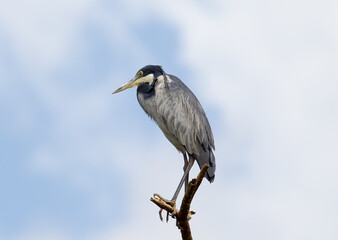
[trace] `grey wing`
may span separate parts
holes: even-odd
[[[171,75],[167,75],[168,79],[168,86],[163,85],[157,89],[156,97],[157,109],[158,114],[164,124],[178,143],[184,146],[185,150],[195,158],[201,168],[206,162],[210,166],[207,172],[206,176],[209,181],[213,181],[216,166],[213,152],[214,146],[214,140],[211,128],[205,113],[201,105],[198,100],[188,87],[176,77]],[[166,134],[167,138],[175,145],[173,141]],[[175,147],[179,149],[178,146]]]

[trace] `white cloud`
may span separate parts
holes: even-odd
[[[32,1],[5,1],[5,4],[2,4],[0,21],[2,28],[15,52],[16,56],[21,62],[23,68],[28,64],[27,68],[40,66],[38,69],[30,69],[43,72],[53,66],[62,62],[70,47],[70,41],[74,40],[80,29],[79,26],[90,9],[91,1],[56,1],[48,2],[37,0]]]
[[[293,2],[231,2],[213,1],[206,4],[193,1],[177,2],[161,2],[149,1],[142,6],[127,1],[123,8],[134,21],[141,21],[151,14],[173,24],[179,31],[182,45],[180,49],[183,61],[195,71],[198,93],[204,106],[216,106],[226,124],[215,130],[217,165],[216,180],[213,184],[203,183],[193,202],[193,209],[198,212],[191,221],[194,237],[204,239],[336,239],[338,235],[335,224],[338,214],[336,206],[338,179],[336,174],[337,110],[337,54],[337,4],[332,2],[297,1]],[[101,93],[112,86],[108,81],[94,89],[75,94],[69,91],[56,82],[44,83],[41,78],[37,78],[35,84],[38,93],[55,116],[55,132],[66,137],[66,143],[76,143],[73,148],[63,152],[57,152],[49,146],[42,146],[33,157],[33,169],[47,173],[63,171],[71,182],[85,189],[91,179],[72,177],[65,163],[73,160],[74,164],[115,168],[128,178],[130,205],[128,221],[117,228],[115,224],[100,233],[93,233],[87,239],[133,239],[137,238],[158,239],[179,239],[179,233],[174,223],[161,223],[157,218],[157,208],[147,199],[156,191],[166,197],[170,197],[179,180],[183,161],[157,129],[154,136],[162,142],[144,142],[141,130],[135,126],[127,126],[140,132],[130,131],[128,137],[115,138],[97,130],[92,124],[100,122],[104,125],[109,121],[113,125],[119,121],[109,115],[112,107],[119,108],[118,104],[109,105]],[[128,51],[137,53],[134,57],[149,59],[151,49],[147,49],[137,41],[129,30],[122,11],[116,15],[92,2],[74,1],[48,4],[38,1],[31,5],[23,1],[19,19],[10,12],[17,11],[15,1],[0,13],[3,22],[8,22],[6,30],[24,63],[28,63],[31,55],[37,56],[36,61],[47,69],[66,60],[69,49],[79,37],[80,26],[88,16],[106,31],[119,47],[128,47]],[[24,234],[20,239],[68,239],[56,229],[49,233],[37,232]],[[91,147],[86,139],[97,139],[97,146]],[[97,204],[106,205],[104,197],[97,196]],[[81,153],[81,160],[73,158],[75,150]],[[98,194],[91,186],[89,191]],[[125,101],[128,97],[118,96]],[[105,156],[115,156],[111,160]],[[197,172],[195,165],[193,176]]]
[[[216,12],[210,12],[192,2],[177,4],[166,2],[151,5],[165,19],[180,29],[183,45],[181,49],[183,58],[195,71],[204,98],[202,102],[210,101],[218,106],[229,126],[229,132],[218,128],[216,143],[218,164],[219,168],[215,183],[202,191],[209,191],[213,190],[212,194],[199,195],[195,202],[201,201],[199,216],[195,216],[191,223],[196,235],[202,238],[215,238],[244,239],[249,238],[272,239],[335,239],[338,234],[333,223],[338,222],[336,206],[338,179],[334,173],[337,166],[335,159],[338,153],[336,149],[337,135],[336,121],[338,116],[335,103],[338,99],[334,89],[337,89],[337,48],[334,43],[338,40],[337,32],[332,23],[338,23],[338,18],[332,9],[337,9],[337,4],[297,1],[290,6],[281,1],[268,4],[257,2],[234,3],[216,2]],[[248,175],[243,179],[221,176],[224,164],[231,168],[237,165],[233,160],[245,158]],[[131,239],[134,233],[126,233]],[[211,211],[202,211],[209,206]],[[206,86],[211,87],[210,91],[206,91]]]

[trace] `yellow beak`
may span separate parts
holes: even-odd
[[[112,94],[116,94],[117,93],[125,90],[129,88],[131,88],[137,85],[137,81],[136,83],[137,78],[136,77],[132,79],[123,85],[112,93]]]

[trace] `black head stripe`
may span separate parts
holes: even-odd
[[[149,74],[153,74],[155,79],[160,76],[165,74],[164,73],[164,72],[161,66],[159,65],[148,65],[144,67],[139,70],[139,71],[143,71],[143,76],[145,76]]]

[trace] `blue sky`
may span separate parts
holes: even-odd
[[[167,197],[172,195],[182,173],[183,159],[137,104],[135,88],[112,96],[114,90],[134,76],[138,69],[148,64],[161,64],[167,72],[178,76],[194,91],[206,111],[215,136],[217,169],[215,182],[211,185],[204,181],[191,207],[198,212],[191,221],[194,236],[204,239],[337,239],[338,208],[337,143],[337,69],[338,59],[337,4],[331,1],[269,1],[180,1],[162,2],[149,0],[137,3],[130,1],[65,1],[47,2],[39,0],[25,1],[4,1],[0,2],[0,133],[0,239],[10,240],[49,239],[61,240],[76,239],[158,239],[159,234],[165,239],[180,239],[173,220],[168,224],[159,221],[156,207],[148,200],[155,191]],[[199,171],[195,165],[192,176]]]

